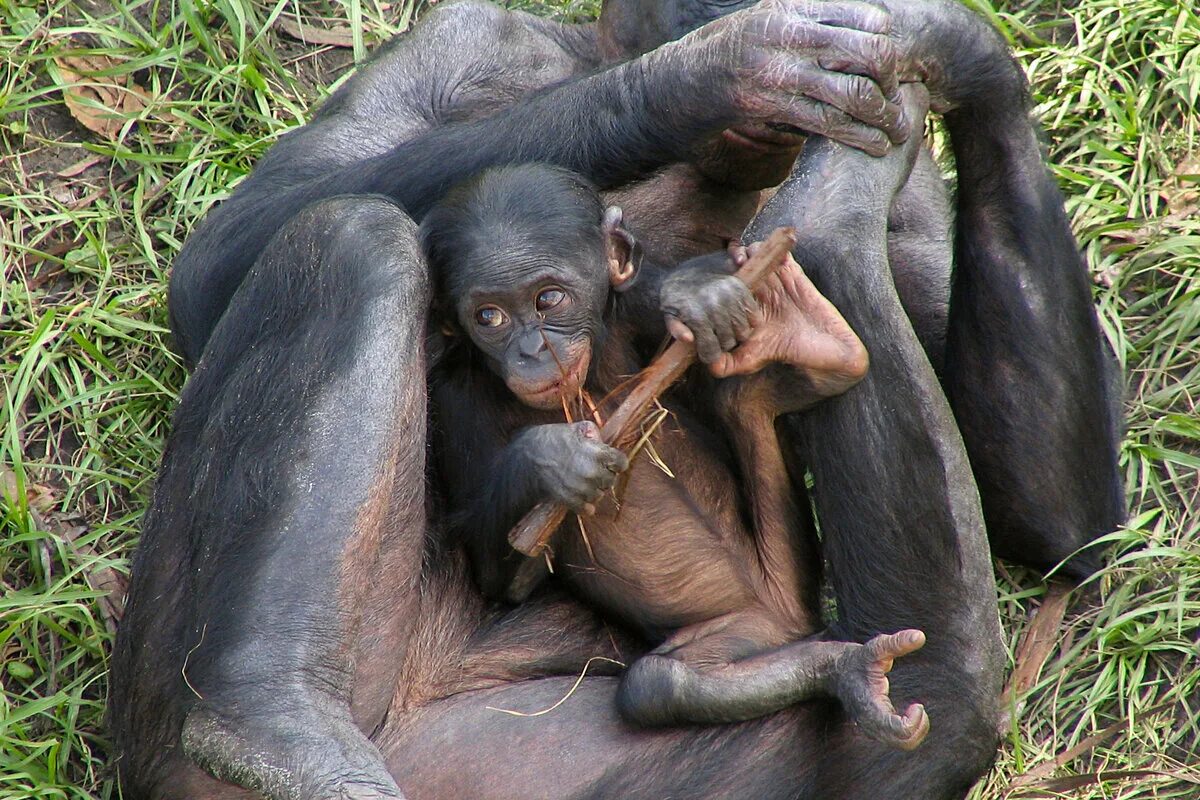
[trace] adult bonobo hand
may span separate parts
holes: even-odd
[[[527,470],[540,495],[547,499],[565,505],[577,513],[590,514],[595,512],[594,504],[606,490],[614,485],[618,474],[628,468],[629,462],[624,453],[603,443],[598,428],[593,422],[536,425],[527,429],[514,439],[506,454],[506,460],[513,468]]]
[[[720,18],[651,54],[651,70],[676,62],[681,79],[689,86],[684,94],[695,104],[713,104],[714,95],[727,101],[737,118],[730,125],[789,127],[820,134],[878,156],[887,152],[891,144],[905,141],[911,127],[899,102],[896,72],[897,51],[889,35],[891,23],[889,12],[879,6],[852,0],[766,0]]]

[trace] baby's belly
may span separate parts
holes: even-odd
[[[754,602],[750,572],[753,564],[752,541],[738,509],[740,495],[733,483],[733,474],[712,474],[720,465],[694,463],[669,465],[675,477],[668,475],[642,455],[635,462],[619,502],[607,496],[592,517],[569,518],[557,542],[556,568],[582,596],[657,639],[673,630],[747,607]],[[710,474],[698,476],[696,470],[705,470]]]

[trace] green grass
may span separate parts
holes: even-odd
[[[192,225],[239,180],[276,137],[301,120],[346,67],[421,11],[422,3],[357,0],[274,4],[242,0],[83,4],[0,1],[0,256],[5,268],[0,294],[0,480],[6,486],[0,512],[0,799],[114,797],[102,720],[111,620],[104,599],[115,576],[125,572],[184,372],[168,346],[164,293],[166,268]],[[1188,3],[1165,0],[1081,0],[1064,9],[1049,0],[999,7],[972,2],[1005,30],[1029,72],[1058,177],[1096,285],[1101,320],[1127,375],[1127,432],[1121,453],[1133,513],[1128,526],[1113,535],[1114,562],[1078,597],[1047,667],[1020,703],[997,767],[973,792],[977,800],[1032,794],[1086,798],[1200,798],[1197,746],[1200,708],[1200,315],[1200,22]],[[93,57],[89,82],[104,87],[131,77],[146,92],[109,138],[86,131],[63,105],[64,67]],[[1001,615],[1013,650],[1044,590],[1035,576],[1001,566]],[[343,29],[350,48],[307,47],[277,30],[301,8],[303,24]],[[559,13],[587,14],[596,3],[561,1]]]

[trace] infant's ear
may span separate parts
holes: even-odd
[[[631,233],[623,227],[623,212],[619,207],[613,206],[605,210],[602,227],[605,239],[606,258],[611,286],[614,291],[624,291],[631,287],[636,279],[641,256],[640,247]]]
[[[435,332],[446,337],[457,337],[464,333],[457,317],[456,309],[435,293],[435,297],[432,303],[430,311],[430,321],[427,331],[431,334]]]

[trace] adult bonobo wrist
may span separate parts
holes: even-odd
[[[696,141],[739,122],[740,114],[736,102],[737,84],[728,59],[721,58],[714,47],[697,38],[695,32],[677,41],[668,42],[627,65],[631,78],[639,82],[638,92],[644,99],[647,114],[652,119],[679,127],[679,139],[689,149]]]
[[[651,54],[649,65],[681,68],[678,79],[684,108],[691,110],[699,97],[711,107],[697,112],[715,117],[725,110],[726,127],[771,125],[824,135],[850,146],[878,155],[907,138],[910,126],[898,101],[895,44],[888,35],[891,23],[888,12],[880,6],[854,0],[766,0],[716,20]]]

